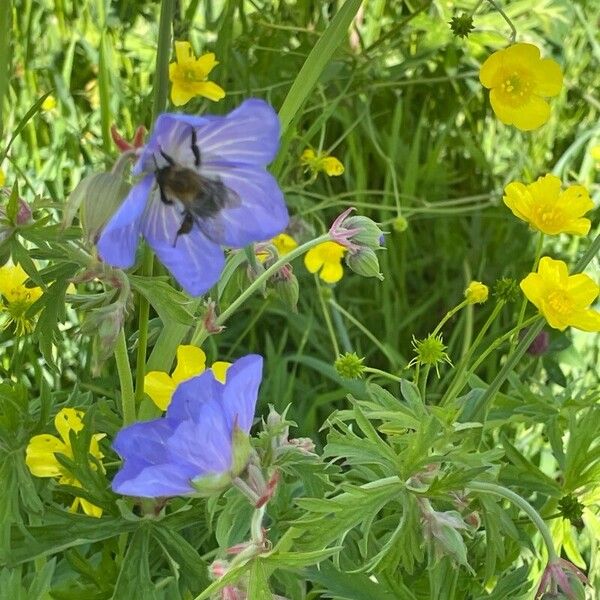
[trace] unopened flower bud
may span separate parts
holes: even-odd
[[[474,28],[472,15],[463,13],[462,14],[454,16],[449,23],[451,29],[454,35],[458,37],[464,38],[468,36]]]
[[[299,296],[299,286],[297,278],[292,271],[292,267],[288,264],[281,268],[272,278],[273,285],[272,288],[275,294],[284,304],[288,308],[297,313],[297,304]]]
[[[464,294],[466,299],[469,304],[480,304],[486,302],[489,296],[489,288],[484,284],[478,281],[471,281],[467,288],[465,289]]]
[[[345,219],[344,226],[349,229],[356,229],[359,231],[352,236],[352,242],[360,246],[365,246],[375,250],[381,248],[381,239],[383,235],[383,232],[373,220],[367,217],[358,215],[356,216],[351,216]]]
[[[550,335],[546,330],[542,330],[535,338],[526,351],[529,355],[537,357],[542,355],[546,353],[550,345]],[[524,336],[527,331],[522,329],[523,333],[520,337]]]
[[[379,264],[377,256],[371,248],[364,247],[355,252],[347,254],[345,260],[349,268],[357,274],[364,277],[376,277],[382,281],[384,278],[379,269]]]
[[[362,378],[365,368],[363,364],[364,358],[360,357],[355,353],[346,353],[340,356],[335,360],[334,367],[337,373],[342,377],[350,379],[355,379]]]
[[[397,216],[392,223],[392,227],[396,232],[401,233],[405,232],[408,228],[409,224],[407,219],[402,216]]]

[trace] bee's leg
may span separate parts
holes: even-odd
[[[200,151],[197,145],[197,135],[195,129],[192,128],[191,141],[191,146],[192,152],[194,156],[194,163],[196,167],[199,167],[201,163]]]
[[[174,166],[175,164],[175,162],[172,157],[167,154],[160,148],[159,147],[159,152],[164,159],[168,162],[170,166]]]
[[[173,243],[174,248],[180,235],[184,235],[190,232],[194,224],[194,219],[193,215],[189,212],[185,210],[183,220],[176,234],[175,239]]]
[[[160,196],[161,201],[166,205],[172,205],[174,202],[166,197],[166,196],[162,187],[163,186],[158,185]]]

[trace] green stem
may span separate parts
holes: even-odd
[[[318,275],[315,274],[315,284],[317,288],[319,300],[323,315],[331,341],[333,347],[334,355],[334,360],[340,355],[339,347],[333,326],[330,313],[323,297],[323,293],[322,288],[318,279]]]
[[[498,3],[493,0],[488,0],[492,5],[508,24],[511,29],[511,42],[514,44],[516,40],[517,31],[514,25],[511,20],[506,14],[502,8],[500,7]]]
[[[152,119],[153,124],[159,115],[166,108],[169,81],[168,76],[168,68],[171,52],[172,41],[171,34],[175,0],[162,0],[159,26],[157,55],[156,59]],[[149,311],[150,307],[148,300],[140,294],[138,321],[139,328],[136,370],[136,378],[135,401],[139,405],[144,397],[144,379],[145,373],[148,336]],[[147,244],[143,250],[142,266],[141,275],[145,277],[152,277],[153,271],[153,252]]]
[[[558,561],[558,559],[551,533],[543,520],[537,511],[523,498],[511,490],[496,484],[485,482],[472,481],[466,486],[469,490],[492,494],[504,498],[508,500],[518,507],[527,515],[537,528],[543,539],[548,551],[548,562]]]
[[[434,330],[430,335],[434,337],[438,334],[446,322],[460,310],[468,304],[468,300],[463,300],[462,302],[446,313],[446,314],[439,323]]]
[[[122,327],[119,333],[115,349],[115,358],[120,385],[123,420],[123,424],[126,425],[133,423],[136,417],[135,400],[131,370],[128,357],[125,333]]]
[[[331,239],[328,232],[297,247],[286,255],[282,256],[251,283],[217,318],[215,323],[217,327],[223,326],[230,316],[258,289],[283,266],[315,246]],[[191,340],[191,344],[199,346],[205,341],[209,334],[204,325],[201,321],[195,331]]]
[[[402,378],[399,377],[385,371],[376,368],[368,367],[364,367],[363,372],[368,373],[386,378],[398,383],[402,383]]]

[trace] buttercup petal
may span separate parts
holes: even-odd
[[[343,276],[343,268],[341,264],[342,263],[326,262],[323,267],[319,275],[321,279],[325,282],[330,284],[338,282]]]
[[[500,50],[493,53],[485,60],[480,69],[479,78],[483,86],[487,88],[493,88],[501,84],[501,71],[504,60],[503,50]]]
[[[547,122],[550,116],[550,105],[542,98],[538,96],[532,96],[527,103],[519,107],[513,116],[513,124],[519,129],[523,131],[530,131],[538,128]]]
[[[144,390],[159,409],[165,411],[169,405],[176,386],[175,382],[167,373],[155,371],[147,373],[144,379]]]
[[[212,101],[218,101],[225,97],[226,93],[222,87],[215,83],[210,81],[202,81],[193,83],[190,88],[194,96],[202,96],[207,98]]]
[[[563,81],[563,75],[560,66],[553,59],[543,59],[535,66],[535,91],[539,96],[550,97],[558,95],[562,89]]]
[[[551,201],[557,201],[561,192],[561,180],[557,177],[551,174],[547,174],[547,175],[540,177],[534,182],[529,185],[528,188],[533,198],[534,202]]]
[[[188,86],[185,86],[178,82],[174,82],[171,89],[171,99],[172,103],[176,106],[182,106],[186,104],[193,98],[195,94]]]
[[[205,76],[208,76],[212,70],[218,63],[214,53],[205,53],[198,58],[195,62],[197,68],[203,72]]]
[[[600,293],[600,287],[595,283],[591,277],[583,273],[579,273],[569,277],[566,288],[574,302],[579,308],[586,308],[590,306],[598,296]]]
[[[184,64],[194,60],[193,55],[192,47],[190,43],[186,41],[175,41],[175,50],[177,63]]]
[[[569,276],[567,266],[565,262],[559,260],[555,260],[549,257],[542,257],[539,263],[538,272],[541,277],[549,284],[556,287],[562,287],[566,285]]]
[[[70,431],[78,432],[83,429],[83,424],[82,420],[83,414],[82,412],[71,408],[64,408],[59,411],[55,417],[54,422],[55,427],[66,445],[70,447]]]
[[[571,318],[569,324],[583,331],[590,332],[600,332],[600,312],[592,309],[585,309],[587,310],[576,311]]]
[[[221,361],[216,361],[210,366],[216,380],[222,384],[226,383],[226,375],[228,370],[231,365],[231,362]]]
[[[305,254],[304,263],[307,269],[311,273],[317,273],[321,269],[324,264],[325,260],[318,246],[312,248]]]
[[[522,182],[511,182],[505,187],[503,201],[515,216],[523,220],[527,220],[528,221],[531,215],[531,208],[533,203],[533,199],[529,190]]]
[[[568,215],[575,217],[580,217],[594,208],[594,204],[589,195],[588,191],[584,186],[578,185],[571,185],[560,195],[560,202],[563,209]]]
[[[177,349],[177,364],[172,376],[173,381],[177,384],[200,374],[205,371],[206,361],[206,354],[201,348],[191,345],[180,345]]]
[[[26,449],[26,464],[32,474],[37,477],[59,477],[62,473],[62,467],[56,458],[55,453],[59,453],[71,456],[70,448],[65,445],[65,443],[55,436],[47,434],[43,434],[32,437]]]
[[[539,309],[542,305],[543,300],[547,293],[547,287],[543,278],[537,273],[529,273],[520,283],[520,287],[527,299]]]

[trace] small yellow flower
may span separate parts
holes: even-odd
[[[28,276],[20,265],[5,265],[0,268],[0,295],[4,299],[0,301],[0,313],[4,313],[5,328],[14,323],[15,327],[15,331],[17,335],[23,335],[32,331],[34,326],[34,320],[26,314],[31,305],[41,297],[43,291],[38,287],[26,287],[24,283],[28,280]]]
[[[274,258],[272,250],[269,250],[268,246],[272,245],[277,251],[278,256],[284,256],[296,248],[299,244],[290,235],[283,233],[271,239],[268,243],[257,245],[256,256],[260,263],[264,263],[267,259]]]
[[[600,331],[600,313],[590,307],[600,292],[600,288],[588,275],[580,274],[569,276],[566,264],[562,261],[544,257],[540,261],[537,273],[530,273],[521,281],[520,286],[528,300],[535,305],[551,327],[564,331],[570,325],[584,331],[595,332]]]
[[[61,438],[47,434],[37,435],[32,437],[26,449],[26,464],[32,474],[37,477],[46,477],[57,478],[59,484],[81,487],[81,483],[57,460],[56,453],[62,454],[69,458],[73,459],[73,453],[69,436],[69,431],[80,432],[83,428],[83,412],[70,408],[64,408],[58,412],[54,421],[55,427]],[[102,508],[95,506],[83,498],[77,497],[72,504],[70,510],[75,512],[80,505],[87,516],[99,517],[102,515]],[[92,456],[99,460],[103,458],[98,442],[106,434],[100,433],[92,435],[89,452]]]
[[[50,95],[46,97],[41,106],[42,110],[47,112],[51,111],[56,108],[57,104],[57,102],[54,96]]]
[[[196,60],[189,42],[179,42],[175,42],[176,62],[169,64],[169,76],[172,83],[171,98],[174,105],[179,106],[183,105],[190,101],[193,97],[202,96],[214,101],[220,101],[225,95],[225,91],[218,85],[208,80],[208,76],[217,63],[214,53],[205,53]]]
[[[562,88],[563,78],[560,66],[551,59],[541,59],[539,50],[536,46],[525,43],[518,43],[493,53],[483,64],[480,71],[480,80],[483,86],[490,89],[490,101],[495,114],[504,124],[514,125],[519,129],[525,131],[536,129],[548,121],[550,114],[550,107],[545,98],[558,95]]]
[[[304,166],[315,176],[321,171],[325,172],[328,176],[339,176],[343,174],[345,169],[342,163],[336,158],[325,153],[317,153],[311,149],[305,149],[300,158],[300,163]]]
[[[1,168],[0,170],[0,187],[4,186],[6,179],[5,174]]]
[[[489,296],[489,289],[486,285],[481,282],[477,281],[472,281],[465,290],[464,293],[466,299],[469,304],[480,304],[486,302]]]
[[[146,374],[144,381],[145,390],[157,407],[164,411],[169,406],[174,392],[179,383],[203,373],[206,368],[206,355],[202,349],[191,345],[180,345],[177,349],[177,362],[176,367],[171,376],[166,372],[153,371]],[[231,363],[223,361],[217,361],[212,364],[211,369],[217,381],[225,384],[226,372]]]
[[[590,153],[592,157],[596,162],[596,166],[600,168],[600,145],[596,145],[591,148]],[[0,180],[0,185],[2,185],[1,181],[1,177]]]
[[[585,187],[578,185],[572,185],[562,192],[560,179],[553,175],[549,174],[526,186],[520,182],[512,182],[506,186],[503,201],[517,217],[527,222],[535,229],[549,235],[564,233],[579,235],[585,235],[589,232],[591,224],[590,220],[582,217],[586,212],[593,209],[594,205]]]
[[[319,272],[319,276],[325,283],[334,283],[340,280],[343,275],[343,268],[341,264],[342,259],[346,251],[345,247],[333,241],[326,241],[310,249],[306,254],[304,260],[305,265],[308,271],[312,273]]]

